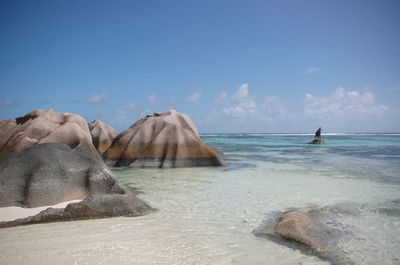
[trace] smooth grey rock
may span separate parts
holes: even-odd
[[[11,206],[36,207],[55,204],[65,201],[80,199],[85,199],[81,202],[70,204],[63,210],[46,210],[36,216],[8,224],[2,223],[0,227],[5,226],[39,222],[46,222],[56,220],[68,220],[123,215],[136,215],[141,214],[152,208],[136,197],[132,191],[118,180],[104,163],[96,151],[80,146],[73,149],[64,144],[56,143],[47,143],[36,145],[22,151],[10,153],[0,157],[0,207]]]
[[[96,152],[88,149],[82,146],[72,149],[68,145],[57,143],[48,143],[44,144],[36,145],[22,151],[10,153],[0,157],[0,207],[11,206],[35,207],[56,204],[65,201],[77,199],[82,199],[89,195],[109,193],[118,189],[118,182]]]
[[[48,208],[36,215],[25,218],[22,218],[6,222],[0,222],[0,228],[12,227],[13,226],[62,221],[67,221],[87,219],[121,216],[139,216],[154,210],[145,203],[137,198],[129,189],[123,188],[123,194],[114,194],[92,195],[86,197],[83,201],[76,203],[70,203],[63,209]]]

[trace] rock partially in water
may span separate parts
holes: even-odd
[[[90,133],[89,128],[84,118],[76,114],[66,113],[59,113],[51,110],[35,110],[21,117],[0,121],[0,129],[1,133],[0,138],[0,155],[23,150],[33,145],[52,142],[63,143],[73,147],[80,145],[83,145],[90,149],[95,149],[92,143],[92,139]]]
[[[400,199],[396,199],[398,200],[389,201],[385,203],[382,205],[377,205],[376,210],[376,212],[390,216],[395,216],[400,217]]]
[[[338,242],[345,236],[352,233],[329,216],[325,214],[320,210],[313,209],[307,212],[297,210],[293,210],[286,212],[275,212],[270,214],[257,229],[252,232],[257,236],[261,236],[280,244],[299,250],[308,255],[314,255],[318,257],[322,260],[330,262],[332,264],[355,264],[347,257],[346,253],[338,248]]]
[[[118,134],[112,127],[99,120],[96,120],[91,123],[88,124],[92,138],[93,144],[94,145],[96,149],[100,154],[106,151],[111,145],[113,140]]]
[[[318,249],[322,248],[323,242],[320,241],[327,236],[322,234],[327,233],[329,234],[327,229],[324,229],[322,225],[311,219],[307,214],[301,211],[296,210],[287,212],[280,218],[279,222],[275,225],[274,229],[274,233],[281,237],[289,240],[293,240],[300,243],[304,244],[314,249]]]
[[[106,163],[113,166],[148,167],[179,167],[202,166],[224,166],[225,162],[223,158],[223,154],[202,142],[198,134],[197,129],[192,121],[189,117],[174,110],[171,110],[161,114],[157,113],[145,117],[117,136],[114,140],[110,148],[102,155]]]
[[[36,215],[5,222],[0,222],[0,228],[13,227],[13,226],[43,223],[63,221],[67,221],[88,219],[121,216],[140,216],[152,210],[148,205],[136,197],[132,191],[122,185],[120,193],[98,195],[91,195],[87,197],[82,201],[77,203],[71,203],[66,206],[66,208],[48,208]]]
[[[133,192],[116,178],[104,163],[96,151],[80,146],[73,149],[64,144],[54,143],[48,143],[33,146],[20,152],[14,152],[0,157],[0,207],[12,206],[35,207],[50,205],[77,199],[85,199],[78,203],[71,203],[64,209],[48,209],[35,216],[8,222],[1,223],[0,227],[42,222],[69,220],[104,217],[122,215],[138,215],[152,209],[148,205],[136,197]]]
[[[315,139],[311,141],[306,144],[326,144],[326,142],[322,140],[319,140]]]

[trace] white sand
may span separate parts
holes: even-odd
[[[55,208],[64,208],[70,203],[79,202],[83,200],[71,200],[73,201],[68,201],[59,203],[54,205],[45,206],[32,208],[26,208],[14,206],[6,207],[0,207],[0,221],[10,221],[15,220],[19,218],[24,218],[35,215],[46,209],[50,207]]]

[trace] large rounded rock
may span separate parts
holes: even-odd
[[[0,136],[0,155],[3,155],[12,152],[20,151],[33,145],[38,144],[52,142],[64,143],[72,147],[83,145],[90,149],[94,149],[88,125],[85,120],[79,115],[67,113],[58,113],[50,109],[51,110],[35,110],[21,117],[0,121],[0,131],[2,132]]]
[[[128,129],[117,136],[114,140],[111,147],[102,155],[107,164],[115,166],[148,167],[175,167],[198,166],[224,166],[225,164],[222,153],[208,146],[202,142],[197,132],[197,129],[189,117],[174,110],[171,110],[161,114],[157,113],[148,116],[138,121]]]
[[[99,120],[96,120],[89,124],[88,124],[92,138],[93,144],[94,145],[96,149],[100,154],[104,152],[110,147],[113,140],[118,134],[112,127]]]
[[[57,209],[49,208],[34,216],[13,221],[0,223],[0,227],[5,227],[23,224],[56,221],[83,219],[123,215],[141,215],[152,208],[136,197],[134,193],[127,187],[120,183],[104,163],[98,153],[83,146],[79,146],[73,149],[64,144],[56,143],[37,144],[23,151],[10,153],[0,157],[0,207],[11,206],[34,207],[57,204],[61,202],[79,199],[85,199],[78,203],[71,203],[64,209]]]
[[[0,157],[0,207],[12,206],[35,207],[56,204],[65,201],[77,199],[83,199],[89,195],[100,194],[106,194],[114,192],[120,192],[118,180],[114,178],[111,172],[102,161],[98,154],[82,146],[72,149],[68,146],[64,144],[54,143],[45,143],[47,144],[36,145],[22,151],[10,153]]]
[[[72,149],[68,146],[64,144],[54,143],[48,143],[44,144],[36,145],[22,151],[9,153],[0,157],[0,207],[11,206],[37,207],[39,206],[56,204],[60,202],[84,198],[90,194],[102,194],[109,193],[118,187],[116,185],[117,181],[113,176],[111,172],[103,162],[96,151],[92,151],[82,146]]]

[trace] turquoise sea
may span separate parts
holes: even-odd
[[[252,233],[271,213],[296,208],[304,210],[335,206],[346,207],[332,218],[347,232],[347,236],[340,238],[337,247],[351,264],[400,264],[400,134],[335,134],[323,135],[326,145],[307,145],[314,135],[288,134],[207,134],[201,136],[202,140],[223,152],[228,165],[224,168],[122,169],[113,169],[121,181],[137,189],[139,196],[158,210],[148,215],[136,218],[125,217],[16,227],[0,231],[0,237],[3,243],[0,258],[1,264],[56,264],[274,264],[331,264],[329,260],[322,260],[315,256],[265,238],[257,237]],[[18,257],[12,262],[12,257]]]

